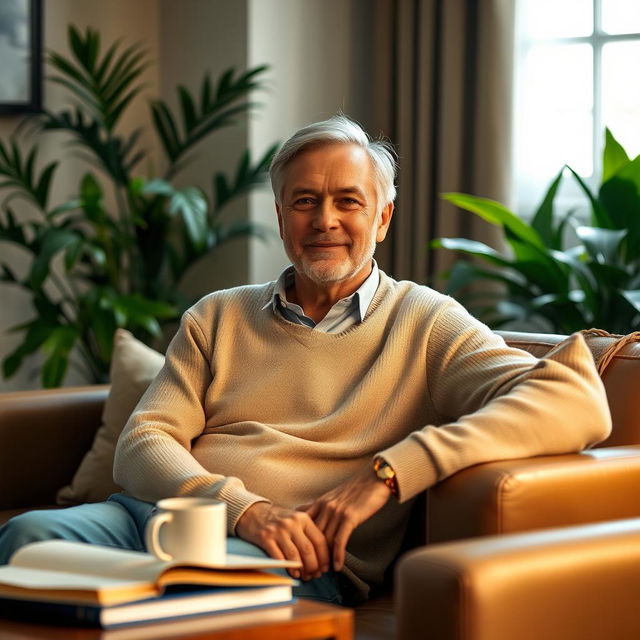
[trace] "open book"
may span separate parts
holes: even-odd
[[[0,597],[34,601],[105,606],[111,606],[160,596],[171,585],[195,585],[226,588],[280,586],[291,587],[295,582],[289,577],[268,573],[268,569],[301,566],[295,562],[228,554],[226,563],[220,567],[185,565],[175,562],[161,561],[151,554],[63,540],[50,540],[28,544],[15,552],[6,566],[0,567]]]

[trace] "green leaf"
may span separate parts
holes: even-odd
[[[621,263],[620,248],[622,242],[627,234],[627,229],[615,230],[584,226],[580,226],[576,228],[576,233],[593,259],[600,264],[618,265]]]
[[[137,294],[118,296],[112,302],[113,308],[119,315],[118,323],[122,326],[128,326],[134,328],[139,327],[143,328],[153,335],[160,336],[161,330],[157,319],[172,319],[176,317],[176,310],[173,306],[163,302],[154,301]]]
[[[265,183],[270,165],[279,145],[275,144],[266,150],[262,157],[252,166],[251,157],[248,149],[241,157],[236,170],[235,182],[232,187],[222,173],[217,173],[214,179],[215,207],[214,216],[218,215],[221,208],[232,200],[249,192],[254,188]]]
[[[59,163],[57,162],[52,162],[45,167],[38,180],[37,185],[35,185],[35,193],[36,199],[42,209],[46,211],[48,204],[49,192],[54,173],[56,170]]]
[[[515,292],[525,297],[529,297],[529,291],[526,286],[526,281],[519,273],[506,270],[493,270],[483,269],[465,260],[460,260],[455,263],[453,268],[450,273],[447,283],[447,292],[451,295],[461,290],[474,284],[479,284],[486,280],[494,281],[505,285],[510,292]],[[482,300],[492,295],[502,297],[504,295],[487,291],[483,291],[477,294]],[[470,296],[464,296],[465,301]]]
[[[98,203],[102,198],[103,193],[99,184],[94,175],[90,173],[86,173],[81,182],[81,188],[80,192],[84,203]]]
[[[201,88],[200,108],[203,113],[207,110],[209,105],[211,101],[212,91],[210,76],[206,75],[205,76],[202,83]]]
[[[179,156],[181,147],[180,136],[174,119],[166,104],[157,99],[151,106],[153,123],[159,136],[165,152],[170,161],[175,162]]]
[[[502,226],[506,229],[512,231],[514,235],[529,244],[540,248],[544,248],[544,244],[539,234],[520,218],[498,202],[465,194],[455,193],[448,193],[443,195],[444,199],[459,207],[467,210],[475,214],[494,225]]]
[[[11,353],[3,360],[3,376],[8,379],[13,376],[20,367],[25,357],[37,351],[49,336],[55,325],[51,325],[39,317],[29,322],[12,328],[12,331],[26,329],[26,333],[22,343]]]
[[[615,138],[607,127],[605,133],[605,145],[603,155],[603,162],[602,183],[606,182],[613,176],[624,166],[629,162],[629,157],[624,149]]]
[[[553,221],[553,203],[564,172],[564,167],[552,182],[541,204],[535,214],[532,220],[531,226],[539,235],[547,246],[554,249],[560,249],[561,247],[558,243],[558,238],[554,229]]]
[[[175,193],[175,190],[170,183],[161,179],[157,178],[144,183],[142,190],[142,194],[152,194],[170,197]]]
[[[515,252],[516,260],[512,262],[511,267],[524,275],[528,281],[537,285],[544,291],[552,293],[563,293],[567,291],[569,286],[568,277],[568,269],[561,263],[556,262],[547,250],[527,243],[515,238],[509,238],[509,242]]]
[[[591,205],[593,225],[598,227],[611,229],[615,228],[614,224],[607,210],[603,206],[595,197],[580,175],[570,167],[566,166],[572,174],[587,197]]]
[[[68,274],[73,269],[84,250],[86,245],[85,240],[81,237],[77,236],[75,240],[67,245],[65,255],[65,268]]]
[[[51,79],[64,86],[75,95],[86,108],[96,117],[109,133],[112,132],[119,118],[132,97],[138,93],[140,87],[128,90],[132,83],[137,80],[146,65],[145,56],[139,44],[135,44],[120,52],[120,42],[113,44],[101,58],[100,35],[96,30],[89,27],[82,33],[73,26],[69,30],[70,47],[74,61],[69,60],[59,54],[51,54],[49,61],[62,75]]]
[[[43,350],[47,356],[43,365],[41,376],[43,387],[48,388],[60,386],[63,380],[68,367],[70,352],[79,336],[77,328],[69,326],[59,326],[53,329],[42,346]]]
[[[74,232],[59,228],[50,228],[45,230],[41,238],[42,242],[40,252],[36,257],[31,267],[28,279],[31,288],[36,289],[40,288],[49,274],[49,266],[52,258],[61,250],[77,242],[79,236]]]
[[[0,281],[12,283],[18,283],[20,282],[14,271],[5,263],[0,263],[0,269],[2,270],[2,274],[0,276]]]
[[[9,140],[8,147],[0,142],[0,175],[8,177],[0,185],[5,188],[13,187],[20,196],[32,202],[40,209],[46,209],[51,179],[57,167],[57,162],[48,163],[38,178],[35,174],[35,165],[37,161],[37,146],[26,150],[26,159],[23,158],[17,139],[12,136]]]
[[[113,348],[113,339],[117,326],[115,315],[112,303],[116,295],[114,291],[106,287],[95,287],[86,295],[82,297],[81,304],[83,309],[83,313],[89,320],[96,342],[100,356],[105,363],[110,361]]]
[[[570,222],[578,210],[574,208],[564,214],[561,218],[556,228],[555,233],[554,241],[551,245],[554,249],[561,250],[564,245],[564,234],[568,223]]]
[[[5,208],[5,214],[7,221],[6,225],[2,225],[2,220],[0,217],[0,239],[14,243],[28,249],[31,249],[31,243],[27,240],[25,232],[29,227],[29,224],[20,225],[17,223],[15,215],[10,207]]]
[[[625,269],[606,263],[591,262],[587,264],[598,282],[600,290],[605,291],[609,297],[615,290],[625,288],[629,280],[629,275]]]
[[[590,309],[595,309],[598,304],[596,294],[598,283],[592,272],[585,263],[581,261],[579,257],[582,252],[582,247],[577,247],[566,251],[551,251],[550,253],[555,260],[568,266],[572,271],[580,284],[585,295],[585,299]]]
[[[182,111],[184,130],[187,133],[191,132],[197,125],[198,121],[195,104],[191,95],[185,87],[181,86],[178,89],[178,95]]]
[[[621,293],[625,300],[634,308],[637,313],[640,313],[640,289],[636,290],[632,290],[622,291]]]
[[[76,199],[74,200],[70,200],[59,205],[50,211],[47,215],[47,219],[53,220],[60,215],[81,208],[82,204],[80,200]]]
[[[102,83],[105,74],[107,70],[110,66],[115,54],[120,46],[121,41],[119,40],[111,45],[108,50],[105,54],[99,66],[94,73],[94,77],[100,85]]]
[[[124,154],[122,140],[116,136],[105,135],[101,122],[97,119],[89,117],[81,109],[76,109],[75,112],[61,111],[56,114],[45,112],[45,119],[42,126],[44,130],[61,130],[69,132],[73,137],[75,143],[84,150],[89,149],[94,155],[95,160],[94,164],[101,166],[108,174],[113,179],[119,184],[126,185],[129,181],[126,168],[129,160]]]
[[[470,255],[474,255],[497,265],[506,267],[511,266],[511,262],[494,249],[487,245],[476,241],[459,238],[440,238],[434,240],[430,243],[433,248],[440,248],[457,251]]]
[[[608,211],[616,229],[628,229],[626,259],[630,260],[638,254],[638,246],[640,246],[640,155],[618,170],[616,174],[600,187],[599,198]]]
[[[545,294],[534,298],[531,302],[531,308],[546,315],[554,316],[556,311],[562,317],[563,329],[568,332],[590,325],[592,315],[588,311],[585,315],[580,307],[585,293],[579,290],[575,290],[562,294]]]
[[[184,137],[179,134],[176,124],[177,119],[171,113],[165,102],[158,100],[152,106],[153,120],[171,164],[166,176],[173,176],[183,164],[184,156],[199,142],[216,130],[235,122],[237,116],[245,113],[255,107],[255,103],[249,102],[247,98],[249,93],[260,86],[260,82],[256,80],[257,76],[265,71],[267,67],[261,66],[249,70],[236,78],[233,68],[228,70],[220,77],[215,97],[211,97],[211,82],[206,74],[200,86],[200,100],[195,99],[183,86],[178,88],[178,97],[184,128]],[[200,105],[200,113],[196,108]]]
[[[207,232],[208,228],[207,211],[207,201],[202,191],[195,187],[189,187],[174,191],[170,201],[169,212],[173,215],[179,213],[184,221],[188,236],[196,249],[201,249],[206,246]]]
[[[214,177],[214,191],[215,195],[216,211],[220,211],[218,210],[232,198],[232,191],[225,175],[221,173],[217,173]]]

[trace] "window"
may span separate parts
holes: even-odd
[[[605,126],[609,128],[632,158],[640,152],[640,0],[517,0],[514,133],[514,170],[517,211],[525,217],[533,213],[551,181],[565,163],[570,165],[594,188],[598,185]],[[556,202],[565,211],[572,207],[588,209],[573,180],[565,180]]]

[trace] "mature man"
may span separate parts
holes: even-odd
[[[210,293],[187,312],[167,352],[166,364],[141,401],[117,444],[114,477],[126,491],[101,504],[17,517],[0,532],[0,551],[6,555],[20,544],[45,537],[65,537],[138,549],[143,548],[143,529],[157,499],[173,495],[209,496],[227,503],[230,549],[302,561],[300,595],[341,602],[344,595],[364,599],[399,549],[413,497],[434,484],[468,465],[497,459],[576,451],[602,440],[611,430],[605,393],[585,343],[578,333],[542,361],[510,347],[450,298],[411,282],[397,282],[378,269],[373,257],[376,244],[385,238],[393,213],[395,164],[385,144],[371,141],[359,126],[341,115],[299,130],[281,149],[270,168],[280,233],[292,264],[276,282]]]

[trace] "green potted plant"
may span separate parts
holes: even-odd
[[[68,31],[71,56],[49,53],[46,62],[55,74],[49,80],[63,87],[74,105],[57,111],[46,111],[27,121],[8,139],[0,143],[0,240],[19,246],[31,260],[27,277],[19,277],[7,262],[0,257],[0,281],[30,292],[34,314],[30,320],[12,329],[22,335],[22,342],[3,362],[3,376],[10,377],[23,365],[25,357],[39,350],[44,353],[41,382],[46,388],[60,385],[70,364],[81,369],[88,381],[99,382],[107,379],[115,329],[123,326],[147,343],[160,334],[162,323],[174,321],[192,301],[180,293],[180,284],[187,271],[198,261],[232,238],[250,233],[266,238],[266,229],[246,222],[225,220],[225,205],[264,181],[275,145],[254,162],[245,150],[232,180],[219,171],[212,178],[210,196],[198,186],[177,187],[172,182],[189,161],[191,150],[221,128],[238,123],[238,118],[256,106],[247,97],[259,86],[266,67],[259,66],[240,74],[229,68],[215,84],[205,75],[197,95],[179,86],[176,114],[160,99],[150,103],[150,123],[161,144],[167,168],[162,176],[145,176],[140,167],[152,166],[147,152],[140,144],[140,129],[125,135],[119,129],[120,120],[142,89],[141,75],[148,63],[141,46],[116,43],[103,52],[98,31],[88,27],[83,33],[71,25]],[[72,147],[94,167],[80,178],[77,196],[63,203],[51,203],[50,193],[60,161],[40,166],[37,143],[26,149],[25,139],[28,127],[40,133],[63,132],[71,139]],[[34,216],[17,216],[16,209],[22,199],[36,212]]]
[[[447,275],[447,292],[458,297],[472,313],[494,328],[511,328],[566,333],[594,326],[615,333],[627,333],[640,328],[640,156],[631,159],[607,128],[603,160],[602,178],[597,193],[593,193],[580,176],[567,166],[555,178],[529,224],[498,202],[465,194],[447,193],[443,198],[500,228],[509,252],[500,252],[485,244],[465,238],[440,238],[433,241],[431,246],[458,252],[473,259],[458,261]],[[558,216],[554,209],[554,200],[565,173],[575,180],[588,200],[590,209],[590,223],[577,223],[573,209]],[[567,225],[575,231],[574,237],[568,241]]]

